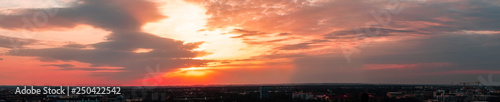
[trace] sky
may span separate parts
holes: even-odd
[[[383,84],[456,84],[462,82],[480,82],[485,85],[500,85],[500,17],[500,2],[495,0],[26,0],[20,1],[0,0],[0,85],[121,85],[125,86],[198,85],[257,84],[310,83],[360,83]]]

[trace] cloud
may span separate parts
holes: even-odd
[[[85,48],[89,46],[81,44],[73,43],[72,44],[68,44],[63,46],[63,47],[70,48]]]
[[[2,36],[0,34],[0,47],[9,48],[22,48],[26,45],[28,45],[38,42],[35,40],[29,39],[25,39],[12,37]]]
[[[62,68],[59,70],[76,70],[91,71],[99,71],[108,70],[112,70],[113,71],[118,69],[112,69],[98,68]]]
[[[384,28],[355,28],[353,29],[343,30],[331,32],[331,33],[323,35],[324,37],[324,39],[349,39],[358,38],[362,35],[366,35],[366,37],[382,37],[393,36],[399,34],[405,34],[412,33],[416,33],[415,31],[407,30],[400,30]],[[367,30],[374,31],[369,33],[365,31]]]
[[[108,76],[114,79],[122,79],[127,80],[141,78],[148,73],[145,67],[153,65],[161,64],[161,71],[165,72],[174,68],[178,68],[204,65],[204,64],[210,61],[202,60],[194,60],[190,58],[206,55],[207,53],[200,51],[191,51],[197,47],[202,43],[186,43],[167,38],[163,38],[152,34],[141,32],[141,26],[149,22],[153,22],[166,17],[161,15],[156,8],[157,4],[147,1],[140,1],[102,0],[84,0],[79,3],[66,8],[52,8],[57,10],[56,15],[50,18],[48,23],[44,26],[30,28],[29,30],[53,30],[53,28],[70,28],[84,24],[104,29],[113,32],[108,36],[106,41],[88,45],[78,44],[69,44],[62,47],[55,48],[33,49],[26,48],[20,50],[16,56],[30,56],[37,57],[43,61],[76,61],[91,64],[90,68],[74,68],[67,65],[51,65],[54,66],[64,67],[63,70],[77,70],[98,71],[100,67],[118,67],[124,71],[107,73]],[[21,30],[26,28],[22,24],[21,19],[26,16],[30,16],[38,10],[27,10],[20,15],[0,15],[0,21],[5,22],[0,25],[3,28],[13,30]],[[138,49],[152,49],[152,51],[145,53],[134,53]]]
[[[229,33],[233,33],[240,34],[242,35],[231,37],[234,38],[242,38],[252,36],[260,36],[268,34],[264,32],[253,31],[241,29],[233,29],[233,31]]]
[[[42,66],[52,66],[61,68],[58,70],[76,70],[91,71],[101,71],[105,70],[112,71],[122,71],[122,70],[114,68],[104,67],[99,67],[83,68],[75,67],[74,65],[70,64],[49,64],[45,65]]]
[[[411,69],[418,68],[435,67],[442,67],[449,66],[452,64],[448,63],[418,63],[414,64],[365,64],[364,69],[375,70],[392,69]]]
[[[16,15],[0,15],[0,21],[5,22],[1,24],[0,23],[0,27],[8,29],[45,29],[57,27],[64,27],[71,28],[77,25],[82,24],[88,24],[100,28],[113,31],[114,30],[127,30],[131,31],[136,30],[140,30],[141,25],[147,22],[155,21],[165,17],[165,16],[159,14],[155,4],[151,2],[143,1],[130,1],[108,0],[102,0],[96,1],[88,0],[84,0],[80,2],[82,3],[75,4],[70,7],[66,8],[50,8],[41,10],[33,9],[28,9],[20,11],[20,14]],[[133,6],[137,7],[141,7],[141,11],[135,8],[132,8]],[[48,22],[45,24],[42,22]]]
[[[386,9],[391,8],[391,3],[385,0],[274,0],[247,0],[243,1],[227,0],[186,0],[204,6],[207,10],[206,14],[210,16],[207,31],[218,28],[237,27],[231,33],[242,34],[231,38],[243,39],[246,44],[258,46],[271,49],[258,56],[254,56],[251,60],[274,59],[280,59],[291,60],[295,68],[295,73],[292,78],[292,82],[366,82],[411,83],[415,80],[419,83],[447,83],[463,79],[472,80],[476,78],[474,74],[483,74],[488,71],[497,72],[500,48],[499,35],[500,17],[498,13],[500,6],[497,1],[485,1],[469,0],[459,1],[425,0],[401,1],[399,6],[404,10],[398,13],[391,13]],[[72,67],[63,70],[78,70],[99,71],[95,68],[110,66],[122,68],[123,72],[97,72],[93,75],[110,75],[120,79],[136,79],[147,73],[146,67],[160,64],[162,70],[168,71],[174,68],[202,66],[211,61],[205,60],[194,60],[190,58],[206,55],[206,52],[194,51],[201,43],[186,43],[167,38],[160,37],[141,31],[141,26],[149,22],[154,22],[167,17],[158,13],[157,5],[147,1],[89,0],[66,7],[47,9],[41,13],[54,13],[54,17],[49,15],[47,24],[30,26],[26,29],[26,24],[34,23],[33,18],[40,10],[28,9],[16,11],[15,15],[0,15],[1,28],[12,30],[54,30],[58,28],[72,28],[78,25],[88,25],[112,32],[104,42],[92,44],[70,44],[56,48],[32,49],[24,48],[19,50],[18,56],[34,56],[43,61],[75,61],[92,64],[88,69]],[[341,47],[354,47],[350,43],[359,43],[355,41],[372,41],[359,49],[360,53],[348,57],[352,60],[349,64]],[[386,25],[378,25],[380,18],[372,13],[390,13],[389,15],[378,15],[387,18],[390,22]],[[9,41],[0,37],[0,47],[12,48]],[[358,36],[364,34],[372,34],[365,31],[379,30],[376,35]],[[138,49],[152,49],[146,53],[134,53]],[[245,73],[246,69],[235,71]],[[28,40],[26,44],[34,43]],[[247,76],[251,81],[251,75]]]
[[[310,44],[312,43],[298,43],[300,44],[287,45],[283,46],[280,48],[278,49],[285,50],[292,50],[305,49],[309,49],[310,48]]]
[[[348,63],[343,53],[326,54],[314,56],[309,56],[295,59],[294,63],[296,67],[296,72],[292,80],[298,82],[306,82],[310,81],[319,82],[349,82],[380,83],[394,83],[447,84],[454,82],[465,81],[477,81],[476,76],[482,74],[487,74],[484,72],[497,72],[500,66],[497,62],[500,58],[496,57],[500,55],[496,52],[500,51],[500,42],[493,39],[498,39],[500,35],[497,34],[493,35],[455,33],[428,37],[418,37],[401,41],[378,42],[370,44],[369,47],[363,48],[359,54],[350,55],[352,62]]]
[[[341,1],[325,0],[314,1],[306,0],[284,1],[280,0],[250,1],[206,0],[187,0],[204,5],[208,10],[206,13],[213,16],[209,19],[208,26],[214,28],[223,28],[229,26],[238,26],[248,30],[256,30],[270,32],[287,32],[295,34],[320,34],[330,30],[333,28],[353,28],[351,27],[362,25],[366,22],[371,20],[370,15],[368,11],[381,9],[373,4],[381,4],[377,2],[368,2],[353,0],[346,1],[342,0]]]
[[[403,36],[422,35],[436,35],[465,30],[484,30],[499,31],[497,25],[500,20],[497,14],[500,7],[497,2],[491,1],[479,1],[475,0],[455,1],[441,1],[437,0],[419,1],[381,0],[383,1],[335,0],[320,0],[316,1],[302,0],[286,1],[276,0],[254,1],[238,1],[216,0],[188,0],[205,6],[208,10],[206,13],[213,16],[209,20],[208,27],[220,28],[236,26],[247,31],[254,31],[250,34],[242,34],[242,36],[251,35],[259,37],[251,38],[246,38],[246,40],[252,40],[259,39],[269,35],[263,34],[253,34],[257,32],[266,32],[270,34],[286,32],[294,35],[298,38],[305,38],[317,35],[324,35],[326,39],[357,39],[356,34],[370,34],[366,30],[374,31],[378,29],[378,35],[369,37]],[[379,21],[387,19],[388,24],[382,26],[379,24],[383,21]],[[395,7],[399,7],[401,12],[389,11]],[[359,28],[361,32],[357,32],[355,28]],[[250,44],[260,44],[257,41]]]
[[[419,32],[419,34],[423,34],[432,35],[439,34],[442,32],[451,32],[463,30],[493,30],[497,31],[500,30],[497,26],[499,26],[498,23],[491,23],[500,21],[500,16],[495,14],[500,10],[500,6],[492,1],[478,1],[474,0],[454,1],[440,1],[434,0],[421,3],[414,3],[410,6],[404,8],[404,11],[396,15],[395,14],[393,27],[404,28],[410,28],[407,30],[414,30]]]
[[[47,65],[43,65],[46,66],[52,66],[64,68],[70,67],[74,67],[74,65],[68,64],[49,64]]]

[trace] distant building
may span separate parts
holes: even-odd
[[[166,95],[165,93],[152,93],[151,98],[152,101],[165,101],[167,96]]]
[[[296,92],[292,94],[292,99],[297,100],[312,100],[316,97],[313,96],[315,95],[311,93],[313,92]]]
[[[402,98],[404,96],[403,93],[404,92],[389,92],[386,94],[388,96],[386,97],[399,99]]]
[[[274,87],[270,86],[264,86],[260,87],[260,99],[265,99],[270,97],[269,92],[270,91],[274,89]]]

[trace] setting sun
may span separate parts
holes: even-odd
[[[165,73],[163,76],[166,77],[200,77],[204,76],[213,72],[213,71],[209,70],[211,69],[200,67],[191,67],[189,68],[179,68],[177,71]]]

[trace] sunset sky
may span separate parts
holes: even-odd
[[[0,85],[136,85],[140,86],[163,85],[259,84],[304,83],[364,83],[387,84],[447,84],[463,82],[482,81],[486,84],[500,82],[500,33],[500,1],[494,0],[273,0],[21,0],[0,0]]]

